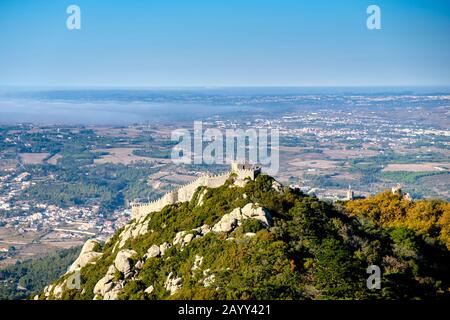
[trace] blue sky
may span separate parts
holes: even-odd
[[[0,85],[25,86],[111,86],[134,87],[225,86],[417,86],[450,85],[450,1],[426,0],[374,0],[330,1],[320,0],[303,1],[275,0],[188,0],[111,1],[101,0],[0,0]],[[366,29],[366,9],[371,3],[381,7],[382,30],[371,30]],[[76,3],[81,9],[82,29],[70,31],[66,28],[67,6]]]

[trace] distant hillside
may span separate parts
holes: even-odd
[[[0,270],[0,300],[9,300],[24,299],[35,293],[42,291],[48,283],[57,279],[66,272],[67,269],[80,253],[80,247],[61,250],[39,259],[27,260],[22,262],[18,262],[14,265]]]
[[[104,244],[91,240],[86,243],[80,255],[71,267],[71,271],[47,287],[35,299],[46,299],[400,299],[423,299],[450,298],[450,251],[442,244],[446,242],[440,235],[443,230],[448,230],[448,222],[439,211],[441,207],[448,208],[448,203],[427,206],[426,200],[422,205],[429,208],[433,223],[440,226],[439,233],[431,228],[430,238],[424,237],[423,230],[412,225],[383,223],[403,210],[403,206],[411,206],[394,197],[387,197],[377,205],[374,199],[331,205],[296,191],[284,188],[269,176],[261,175],[241,188],[234,184],[233,176],[222,186],[214,189],[199,187],[191,201],[169,206],[129,223]],[[366,287],[367,267],[374,264],[382,269],[381,290],[370,290]],[[66,283],[79,271],[81,287],[70,289]],[[377,206],[384,206],[375,214]]]
[[[414,230],[416,234],[421,236],[425,241],[430,242],[437,241],[444,245],[450,250],[450,203],[440,200],[430,200],[408,201],[398,194],[387,191],[369,198],[360,200],[352,201],[346,203],[346,210],[350,215],[366,217],[380,226],[398,228],[408,228]]]

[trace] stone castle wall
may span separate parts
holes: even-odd
[[[248,178],[254,180],[261,171],[260,168],[251,167],[249,168],[245,168],[241,165],[236,164],[232,164],[230,172],[218,175],[204,175],[187,184],[167,193],[159,199],[148,203],[136,203],[132,204],[132,219],[138,219],[150,213],[162,210],[165,206],[183,202],[187,202],[191,200],[198,187],[205,186],[203,187],[216,188],[222,186],[230,176],[231,173],[237,174],[237,181],[235,184],[241,186],[245,185],[245,179]]]
[[[167,193],[159,199],[148,203],[136,203],[132,205],[132,219],[138,219],[150,213],[162,210],[165,206],[183,202],[187,202],[191,200],[198,187],[205,186],[205,187],[216,188],[222,186],[230,176],[230,172],[227,173],[213,176],[209,175],[202,176],[187,184]]]

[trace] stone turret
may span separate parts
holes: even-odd
[[[398,184],[397,185],[392,187],[391,190],[392,194],[396,194],[400,196],[403,196],[403,192],[402,191],[401,186],[402,185]]]
[[[412,196],[408,193],[403,191],[400,184],[395,185],[397,186],[391,187],[393,188],[391,190],[392,194],[396,194],[400,196],[403,199],[409,201],[413,201],[413,200]]]
[[[238,178],[244,180],[244,179],[249,178],[253,181],[261,172],[261,167],[257,165],[253,165],[248,163],[244,163],[232,162],[231,167],[231,172],[236,174]]]
[[[353,200],[354,198],[354,192],[351,188],[351,187],[350,185],[347,191],[346,198],[346,200]]]

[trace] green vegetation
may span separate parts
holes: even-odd
[[[156,196],[151,187],[147,185],[145,178],[156,170],[151,168],[144,164],[125,165],[119,164],[104,164],[93,166],[78,166],[76,161],[69,161],[65,164],[60,162],[58,166],[45,165],[35,166],[27,166],[26,170],[31,173],[34,177],[46,176],[50,174],[54,176],[54,180],[39,182],[33,185],[22,194],[21,199],[28,200],[32,199],[38,202],[43,202],[60,206],[65,207],[76,205],[100,205],[101,212],[107,213],[119,207],[124,206],[125,201],[131,201],[137,198],[141,198],[150,199]]]
[[[18,262],[14,265],[0,270],[0,300],[5,300],[24,299],[43,290],[45,286],[65,273],[67,269],[76,258],[81,250],[78,246],[73,248],[61,250],[48,256],[39,259],[29,260]]]
[[[425,241],[432,243],[436,242],[446,246],[450,251],[450,203],[440,200],[423,200],[412,202],[404,199],[399,195],[386,191],[370,198],[348,202],[346,204],[346,210],[351,216],[366,217],[379,226],[390,228],[408,228],[412,230]]]
[[[384,181],[392,183],[400,183],[407,188],[414,198],[435,197],[436,195],[430,186],[436,186],[436,181],[441,181],[442,189],[445,190],[444,185],[450,188],[450,173],[446,172],[412,172],[399,171],[395,172],[382,172],[381,177]]]
[[[138,198],[151,200],[158,196],[145,181],[148,176],[157,170],[140,163],[135,163],[131,165],[115,164],[94,164],[94,161],[104,155],[108,154],[107,150],[115,146],[126,147],[135,147],[138,143],[144,148],[139,150],[159,150],[167,155],[167,151],[173,143],[169,141],[155,141],[149,132],[143,131],[136,137],[124,135],[111,136],[98,134],[95,130],[81,126],[60,128],[50,127],[41,127],[39,132],[34,131],[31,127],[23,126],[2,128],[0,132],[0,160],[5,161],[9,159],[19,162],[19,153],[49,153],[47,160],[57,155],[57,160],[54,164],[45,163],[33,165],[19,164],[18,173],[27,171],[31,173],[34,184],[13,201],[22,200],[38,203],[44,202],[62,207],[78,205],[83,206],[100,206],[100,212],[106,214],[119,208],[123,208],[127,201],[132,201]],[[7,213],[10,216],[20,214],[12,211]],[[150,148],[155,143],[159,148]]]
[[[340,181],[332,178],[338,174],[319,174],[321,175],[313,174],[305,174],[304,177],[305,179],[315,186],[319,186],[322,188],[347,188],[348,186],[348,182]]]
[[[250,181],[242,188],[231,185],[231,181],[221,187],[207,190],[203,197],[203,205],[198,205],[198,200],[204,189],[200,188],[189,203],[165,207],[162,211],[150,214],[145,220],[150,232],[127,241],[123,248],[136,250],[137,254],[133,259],[133,264],[140,259],[146,262],[135,279],[126,279],[119,299],[400,299],[411,299],[450,298],[450,252],[444,245],[446,236],[450,235],[448,208],[448,203],[420,201],[410,215],[417,215],[418,225],[412,223],[389,224],[384,222],[397,215],[401,216],[409,206],[406,200],[388,196],[383,203],[364,206],[364,202],[354,201],[334,206],[292,190],[286,189],[282,194],[272,188],[272,178],[261,174],[255,181]],[[266,227],[256,220],[248,219],[229,234],[211,232],[195,239],[182,249],[178,244],[167,250],[163,258],[142,258],[151,245],[172,242],[177,232],[194,229],[204,224],[213,225],[225,214],[250,202],[257,203],[270,211],[274,225]],[[64,292],[62,299],[92,299],[94,286],[113,262],[117,253],[113,248],[118,240],[119,232],[103,248],[104,255],[93,265],[88,265],[81,270],[83,290],[71,290]],[[382,268],[382,290],[370,290],[366,288],[367,267],[374,264]],[[172,296],[164,287],[169,273],[182,279],[182,286]],[[192,270],[197,257],[204,257],[198,270]],[[143,291],[151,285],[155,288],[149,295]],[[423,217],[419,214],[426,206],[428,214]],[[426,222],[437,220],[439,228]],[[116,274],[114,279],[121,280],[123,275]],[[205,284],[208,278],[212,285]],[[248,237],[248,232],[256,234]]]
[[[159,146],[151,145],[150,145],[143,149],[136,149],[132,151],[133,155],[144,157],[159,158],[165,159],[169,159],[171,156],[172,149],[174,145],[174,143],[168,143],[164,144],[160,143]]]
[[[448,173],[444,172],[413,172],[401,171],[398,171],[394,172],[384,172],[382,173],[382,177],[386,180],[393,182],[411,184],[417,183],[421,178],[426,177],[438,175],[448,175]]]

